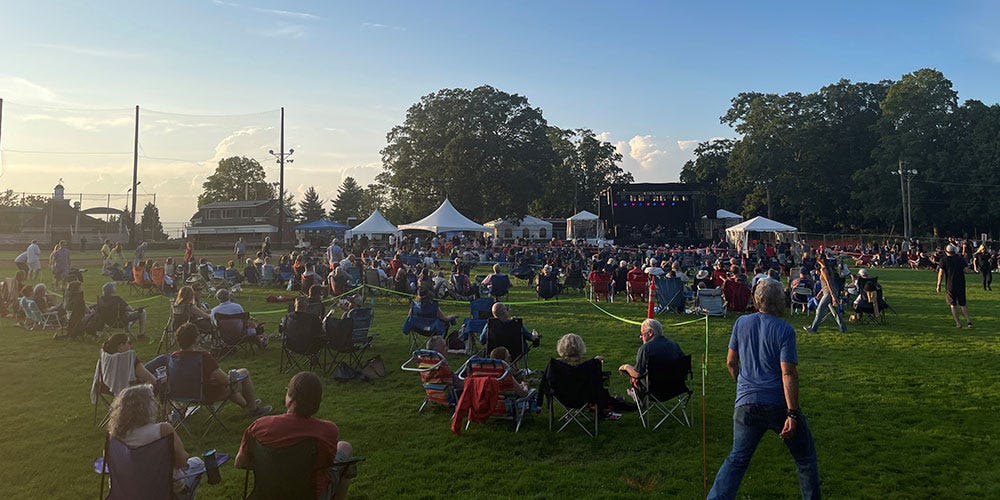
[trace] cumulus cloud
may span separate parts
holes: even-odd
[[[0,95],[7,99],[14,101],[21,101],[27,103],[43,103],[50,104],[58,101],[58,96],[53,90],[20,77],[0,75]]]
[[[702,139],[674,139],[646,134],[637,134],[628,139],[617,139],[610,132],[602,132],[596,135],[600,140],[609,142],[615,145],[617,152],[623,156],[621,167],[632,174],[637,182],[678,182],[681,169],[684,163],[693,158],[693,150]]]

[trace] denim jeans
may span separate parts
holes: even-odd
[[[808,327],[810,331],[815,332],[821,323],[826,319],[827,315],[832,313],[838,325],[840,332],[847,332],[842,313],[837,307],[832,304],[832,296],[828,294],[824,293],[822,298],[819,301],[816,310],[816,314],[813,323]]]
[[[758,405],[745,405],[734,408],[734,434],[732,451],[719,470],[711,490],[708,495],[707,499],[735,499],[740,484],[757,445],[768,429],[780,433],[786,419],[786,409],[782,407]],[[816,453],[813,439],[804,415],[799,417],[794,435],[789,439],[784,441],[796,463],[802,496],[803,499],[820,499],[820,486]]]

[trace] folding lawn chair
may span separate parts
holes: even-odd
[[[644,428],[648,428],[652,422],[651,411],[655,409],[662,414],[662,418],[653,426],[654,430],[669,418],[673,418],[683,425],[690,427],[691,423],[686,411],[692,392],[686,385],[686,381],[693,377],[691,365],[691,355],[689,354],[673,362],[661,364],[656,359],[651,359],[645,373],[635,381],[635,386],[629,389],[629,393],[633,398],[637,406],[640,419]],[[678,409],[683,417],[683,422],[677,415]],[[669,407],[670,400],[675,400],[673,406]]]
[[[504,360],[481,357],[473,357],[466,362],[458,374],[459,378],[464,380],[473,379],[477,377],[488,377],[497,380],[499,397],[490,408],[484,408],[480,411],[476,411],[472,413],[489,414],[494,417],[509,418],[513,420],[515,432],[519,432],[525,413],[532,408],[532,402],[537,402],[537,390],[533,389],[523,396],[518,395],[515,388],[516,381],[514,375],[515,368]],[[464,428],[468,429],[473,419],[469,417]]]
[[[329,487],[320,498],[328,499],[332,497],[341,480],[354,477],[356,473],[355,464],[364,460],[364,457],[351,457],[341,462],[334,462],[332,466],[323,471],[316,465],[318,458],[317,441],[313,438],[305,438],[292,445],[280,448],[264,446],[255,439],[251,438],[246,449],[249,463],[246,467],[243,496],[244,499],[268,500],[273,499],[312,499],[317,497],[316,477],[318,472],[323,472],[330,479]],[[249,489],[251,472],[253,476],[253,489]]]
[[[559,427],[555,432],[560,432],[574,422],[590,436],[594,437],[598,434],[600,397],[603,389],[603,374],[601,361],[597,359],[591,359],[575,366],[566,363],[557,359],[550,359],[543,376],[539,391],[543,396],[548,398],[549,420],[549,430],[552,431],[556,423],[554,411],[554,406],[558,405],[562,410],[562,414],[558,420]],[[592,433],[590,427],[591,423],[593,426]]]
[[[644,302],[648,300],[648,289],[649,291],[648,276],[646,273],[630,273],[627,274],[626,287],[627,301]]]
[[[347,373],[359,373],[362,367],[360,360],[353,356],[357,353],[353,339],[354,323],[353,318],[337,318],[331,314],[324,319],[323,326],[325,332],[322,361],[325,372],[332,374],[341,366],[345,367]]]
[[[480,333],[482,332],[488,321],[492,316],[492,308],[496,301],[491,297],[484,297],[470,301],[469,305],[470,313],[470,317],[463,319],[463,324],[459,331],[460,335],[466,341],[466,352],[471,353]]]
[[[216,348],[220,351],[218,358],[223,358],[240,350],[245,350],[253,354],[257,343],[257,337],[248,334],[250,317],[249,312],[245,312],[234,314],[225,314],[217,312],[213,315],[216,326],[214,343]]]
[[[207,435],[213,424],[218,423],[224,430],[228,431],[220,415],[222,410],[228,402],[228,398],[215,402],[207,401],[204,392],[203,367],[203,355],[195,355],[177,357],[170,355],[168,359],[167,369],[168,399],[170,406],[180,416],[175,426],[183,429],[191,434],[186,424],[189,417],[195,413],[200,408],[205,408],[209,414],[207,423],[202,436]]]
[[[454,386],[453,372],[448,365],[445,356],[433,350],[420,349],[413,352],[412,356],[401,366],[401,370],[419,373],[425,394],[425,398],[418,409],[418,413],[423,411],[429,402],[454,407],[458,401],[457,392]]]
[[[751,306],[751,293],[750,289],[744,281],[737,279],[729,278],[724,281],[722,288],[728,311],[740,314],[748,311]]]
[[[883,325],[886,321],[886,313],[892,309],[883,297],[883,290],[876,277],[858,279],[858,290],[859,296],[854,305],[856,316],[859,323],[869,323],[875,325]]]
[[[657,309],[658,312],[672,312],[679,313],[683,311],[685,303],[684,286],[682,281],[678,278],[673,278],[665,276],[655,276]]]
[[[344,316],[345,319],[351,319],[353,323],[353,328],[351,334],[351,339],[353,343],[352,350],[348,352],[351,356],[355,365],[357,364],[359,371],[363,365],[362,360],[366,352],[373,344],[376,334],[371,333],[371,327],[374,317],[373,307],[356,307],[349,310]]]
[[[425,339],[435,335],[445,335],[448,328],[448,324],[437,316],[438,307],[436,302],[428,300],[421,302],[411,301],[409,314],[406,319],[402,328],[402,332],[410,338],[410,349],[415,348],[421,341],[421,336]]]
[[[606,272],[595,272],[590,273],[588,280],[590,285],[590,291],[589,300],[594,301],[601,301],[605,299],[609,301],[613,302],[613,294],[611,294],[611,275]]]
[[[704,288],[697,291],[697,304],[703,314],[711,316],[725,316],[727,312],[722,292],[722,290],[715,288]]]
[[[284,317],[284,325],[282,333],[282,348],[279,361],[279,369],[282,374],[294,367],[298,371],[307,370],[322,365],[320,354],[326,342],[326,338],[323,321],[316,316],[306,312],[294,312]]]
[[[146,445],[134,448],[115,438],[107,436],[105,445],[104,456],[95,463],[95,471],[101,474],[100,498],[104,498],[104,474],[110,475],[110,489],[106,500],[128,500],[141,498],[147,500],[175,500],[173,489],[173,436],[162,437]]]
[[[521,318],[513,318],[505,323],[497,318],[491,318],[487,321],[486,332],[486,339],[483,355],[487,355],[494,349],[498,347],[505,347],[510,354],[513,366],[522,365],[526,371],[528,367],[527,355],[530,348],[528,341],[523,334],[523,322]]]
[[[58,311],[44,312],[41,311],[34,300],[23,296],[19,301],[26,318],[32,322],[31,330],[41,329],[43,330],[52,327],[62,328],[62,321]]]
[[[813,291],[811,287],[801,285],[791,289],[789,293],[791,314],[795,314],[798,309],[797,306],[800,307],[803,314],[807,314],[809,301],[813,296]]]

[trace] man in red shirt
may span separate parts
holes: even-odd
[[[279,448],[293,445],[306,438],[315,438],[317,443],[316,481],[317,497],[321,496],[331,484],[325,471],[336,461],[342,461],[352,456],[352,447],[350,443],[339,440],[339,428],[332,422],[313,417],[319,409],[322,398],[322,383],[317,375],[311,372],[298,372],[289,383],[285,399],[287,410],[285,414],[263,417],[253,422],[244,433],[240,448],[235,460],[235,466],[239,468],[247,468],[250,464],[247,447],[250,438],[255,439],[264,446]],[[345,499],[351,478],[343,477],[335,487],[333,499]]]

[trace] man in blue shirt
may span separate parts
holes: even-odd
[[[785,310],[783,292],[780,284],[770,280],[762,280],[755,291],[754,302],[759,312],[738,318],[734,325],[727,357],[727,366],[737,385],[734,418],[734,434],[732,451],[720,468],[708,497],[710,499],[731,499],[735,497],[756,446],[768,430],[775,431],[787,446],[796,463],[802,497],[806,499],[820,499],[819,476],[814,442],[804,416],[799,409],[796,340],[793,327],[778,317]]]

